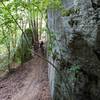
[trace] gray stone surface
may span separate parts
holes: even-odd
[[[100,9],[98,6],[97,9],[95,9],[93,7],[93,3],[98,4],[99,6],[100,2],[99,0],[93,0],[93,2],[90,1],[92,0],[62,0],[62,5],[66,8],[64,9],[68,9],[75,8],[73,9],[78,9],[81,11],[78,13],[71,13],[70,16],[62,16],[60,12],[60,10],[56,10],[50,9],[48,11],[48,26],[50,30],[50,31],[54,32],[56,39],[55,38],[53,42],[54,44],[52,51],[52,52],[49,57],[49,58],[57,67],[62,73],[66,72],[66,75],[68,75],[68,68],[66,67],[72,67],[68,64],[70,61],[71,65],[75,65],[77,65],[76,64],[80,66],[80,70],[75,77],[76,78],[75,81],[71,81],[71,82],[68,80],[69,85],[70,83],[71,90],[70,88],[72,94],[70,94],[74,99],[72,100],[100,100],[100,95],[99,97],[100,91]],[[55,87],[58,85],[55,83],[59,83],[61,92],[64,94],[64,90],[65,86],[63,81],[64,80],[59,78],[59,74],[50,66],[49,71],[49,75],[52,93],[52,95],[54,98],[54,100],[67,100],[63,98],[65,97],[57,98],[57,90]],[[61,59],[63,58],[66,62],[66,65],[64,66],[60,65],[57,60],[53,61],[52,57],[52,56],[55,51],[59,54],[58,58]],[[73,22],[73,25],[70,25],[69,22]],[[71,100],[70,96],[66,99]],[[67,76],[66,77],[63,77],[68,79]],[[69,90],[67,89],[66,89],[67,91]],[[74,83],[74,87],[73,85]]]

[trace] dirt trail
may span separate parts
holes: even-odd
[[[47,63],[40,58],[36,56],[35,58],[24,64],[24,67],[20,68],[14,73],[10,75],[5,79],[0,81],[0,100],[51,100],[50,95],[49,85],[48,78],[48,72]]]

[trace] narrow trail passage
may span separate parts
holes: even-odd
[[[25,63],[23,67],[21,69],[21,65],[19,68],[16,72],[10,75],[6,78],[5,79],[0,81],[0,100],[51,100],[50,96],[50,92],[48,78],[48,70],[47,63],[43,60],[40,58],[36,56],[33,59],[26,63]]]

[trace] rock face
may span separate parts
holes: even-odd
[[[52,47],[52,53],[49,53],[48,59],[54,64],[59,71],[59,72],[56,71],[50,64],[49,67],[49,76],[51,88],[52,96],[54,100],[67,100],[65,99],[72,100],[100,100],[100,50],[100,0],[62,0],[62,3],[63,9],[59,9],[53,10],[55,9],[49,9],[48,12],[48,27],[51,33],[51,37],[50,42],[51,43],[48,48]],[[59,73],[60,72],[63,75],[59,75]]]

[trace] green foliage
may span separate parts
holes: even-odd
[[[48,7],[54,9],[58,9],[62,7],[61,4],[61,0],[50,0],[49,3]]]
[[[61,14],[63,16],[70,16],[70,10],[66,9],[62,9]]]
[[[80,10],[80,8],[75,8],[65,9],[63,6],[61,10],[61,15],[64,16],[70,16],[72,14],[79,14]]]
[[[55,83],[54,87],[55,85],[54,95],[54,99],[57,100],[55,99],[60,100],[62,99],[63,100],[68,100],[66,99],[70,100],[74,100],[74,96],[73,93],[74,95],[74,90],[75,82],[77,81],[76,74],[79,73],[80,67],[79,65],[72,65],[62,71],[62,77],[59,77],[59,74],[57,74]]]
[[[72,65],[74,66],[70,66],[70,69],[69,67],[68,72],[72,73],[76,73],[79,72],[80,68],[80,66],[78,65]]]
[[[58,58],[59,54],[56,50],[55,50],[52,55],[52,57],[54,61],[57,60],[58,60],[59,56]]]
[[[24,33],[25,33],[28,38],[28,39],[30,43],[28,44],[32,45],[32,40],[33,34],[32,29],[28,28],[29,29],[26,29]]]
[[[75,84],[76,78],[77,80],[76,74],[78,74],[80,70],[80,66],[78,65],[72,65],[72,67],[71,65],[69,69],[67,69],[67,73],[68,77],[66,80],[71,84]]]

